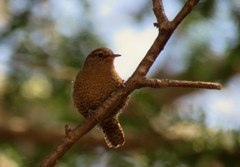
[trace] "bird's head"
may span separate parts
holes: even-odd
[[[100,48],[93,50],[87,57],[84,64],[84,68],[87,67],[92,67],[90,68],[99,67],[104,67],[108,68],[109,66],[113,66],[113,62],[115,58],[121,56],[120,54],[114,54],[113,51],[107,48]]]

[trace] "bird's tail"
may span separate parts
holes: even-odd
[[[106,142],[108,146],[108,147],[112,147],[116,148],[123,145],[125,142],[124,134],[121,126],[118,121],[118,119],[117,117],[113,117],[113,118],[105,120],[99,124],[104,134],[104,137]]]

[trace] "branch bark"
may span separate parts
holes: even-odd
[[[200,88],[211,89],[215,89],[219,90],[221,89],[221,85],[217,83],[208,82],[198,81],[192,81],[178,80],[160,79],[153,79],[141,78],[141,80],[139,80],[139,83],[140,87],[144,87],[159,88],[175,87],[190,88]]]
[[[145,77],[155,60],[161,52],[174,31],[177,27],[182,21],[191,11],[195,5],[200,1],[198,0],[188,0],[180,11],[177,15],[172,21],[168,21],[168,20],[163,7],[162,0],[152,0],[153,6],[153,10],[157,20],[156,26],[158,27],[159,33],[157,37],[147,53],[133,74],[125,83],[125,87],[121,88],[116,91],[100,106],[99,106],[95,112],[96,114],[95,116],[87,119],[82,123],[72,130],[66,129],[67,132],[65,136],[62,140],[47,158],[42,162],[41,167],[49,167],[54,166],[59,159],[84,135],[94,127],[98,122],[97,120],[102,120],[115,114],[111,112],[117,106],[131,93],[136,89],[147,87],[161,88],[166,87],[193,87],[198,88],[219,89],[222,87],[217,83],[184,81],[168,80],[146,79]]]

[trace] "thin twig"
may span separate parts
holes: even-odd
[[[192,10],[194,7],[199,1],[200,0],[188,0],[185,4],[183,8],[181,9],[177,15],[173,20],[171,23],[174,24],[174,28],[176,28],[182,21]]]
[[[178,80],[160,79],[153,79],[143,78],[139,81],[139,85],[142,89],[142,87],[162,88],[173,87],[192,88],[198,88],[211,89],[215,89],[219,90],[221,89],[221,85],[217,83],[210,82],[196,81],[192,81]]]
[[[164,22],[168,22],[168,19],[165,13],[163,5],[162,0],[154,0],[152,1],[153,5],[153,11],[156,17],[157,21],[157,25],[159,25],[157,26],[158,28],[160,24],[163,24]]]

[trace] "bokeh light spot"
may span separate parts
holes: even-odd
[[[37,98],[43,98],[41,99],[47,98],[51,95],[52,91],[52,86],[48,80],[47,77],[41,74],[37,74],[33,76],[23,84],[21,91],[22,95],[26,98],[30,99]]]

